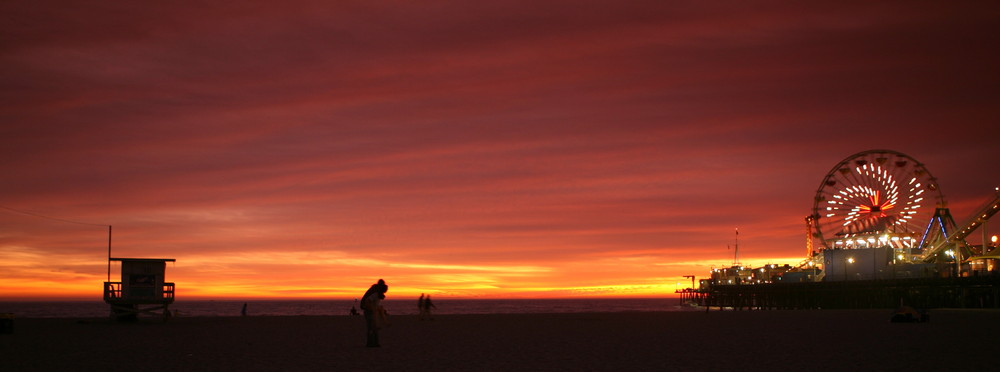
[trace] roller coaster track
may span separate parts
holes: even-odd
[[[980,227],[1000,210],[1000,193],[997,193],[994,197],[986,203],[973,214],[962,224],[956,230],[949,234],[947,234],[947,238],[938,240],[924,249],[924,254],[920,257],[924,261],[929,261],[938,254],[947,248],[965,240],[969,235]],[[928,231],[931,230],[933,225],[938,218],[935,218],[928,227]],[[941,230],[945,231],[943,225]]]

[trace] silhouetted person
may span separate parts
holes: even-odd
[[[433,320],[433,318],[431,314],[431,308],[436,308],[436,307],[431,300],[430,296],[428,295],[424,298],[423,303],[423,315],[427,317],[428,319]]]
[[[351,309],[350,308],[349,314],[353,316],[359,314],[357,309],[358,299],[355,299],[355,302]]]
[[[385,312],[381,302],[385,297],[388,287],[382,279],[379,279],[377,283],[371,286],[362,297],[361,302],[361,307],[364,312],[366,322],[367,334],[367,347],[380,347],[378,335],[378,331],[385,316]]]
[[[425,294],[423,293],[419,296],[418,303],[417,303],[419,318],[421,320],[423,320],[425,316],[424,309],[424,298]]]
[[[247,303],[244,303],[242,307],[241,314],[241,316],[247,316]]]

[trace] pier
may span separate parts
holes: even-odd
[[[776,283],[761,285],[714,285],[698,294],[686,294],[685,299],[700,306],[708,308],[743,310],[798,309],[839,309],[894,308],[904,305],[922,309],[941,308],[1000,308],[1000,276],[972,277],[828,282]]]
[[[1000,187],[994,189],[979,208],[961,224],[955,222],[935,178],[922,163],[905,154],[890,150],[876,149],[856,153],[836,164],[824,177],[814,196],[812,214],[806,217],[806,258],[796,266],[769,264],[758,269],[739,264],[738,232],[732,267],[712,268],[710,276],[696,289],[677,290],[681,302],[712,308],[741,310],[798,309],[874,309],[897,308],[903,305],[921,309],[944,308],[1000,308],[1000,244],[996,235],[991,236],[987,227],[989,219],[1000,212]],[[981,233],[981,242],[968,242],[976,230]]]

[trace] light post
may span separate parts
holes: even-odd
[[[994,234],[991,238],[991,251],[995,250],[996,245],[997,247],[998,236]],[[991,271],[995,268],[996,262],[994,261],[993,265],[994,267],[987,266],[987,269]],[[986,261],[984,262],[988,262],[990,261]]]
[[[847,264],[845,264],[845,271],[844,269],[845,275],[845,281],[847,281],[849,280],[848,273],[848,264],[852,264],[854,263],[854,261],[853,257],[849,257],[846,262]]]
[[[956,254],[954,250],[946,250],[945,254],[955,260],[954,274],[953,277],[960,277],[960,262],[958,258],[957,259]]]

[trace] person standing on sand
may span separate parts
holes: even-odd
[[[428,319],[433,320],[433,318],[431,314],[431,308],[435,308],[436,310],[436,307],[432,302],[429,295],[428,295],[424,298],[423,303],[423,308],[422,312],[423,316],[427,317]]]
[[[361,299],[361,307],[364,312],[364,316],[366,321],[367,335],[366,347],[380,347],[378,331],[385,316],[384,308],[382,308],[381,300],[385,298],[385,294],[388,288],[383,279],[379,279],[377,283],[371,286]]]
[[[424,298],[425,294],[423,293],[419,296],[418,303],[417,302],[419,319],[422,320],[424,319]]]

